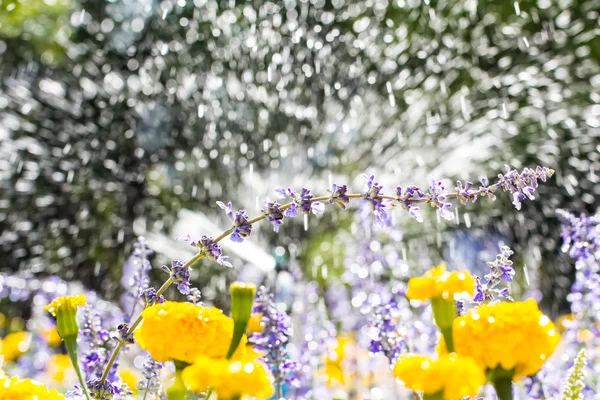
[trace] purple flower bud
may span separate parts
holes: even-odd
[[[283,224],[283,219],[284,215],[282,210],[281,210],[280,206],[277,202],[273,202],[267,201],[264,208],[260,211],[267,217],[267,220],[272,224],[274,232],[279,232],[279,226]]]
[[[331,195],[329,201],[331,203],[335,203],[344,210],[349,202],[349,198],[347,195],[347,185],[339,185],[333,184],[332,189],[329,191]]]

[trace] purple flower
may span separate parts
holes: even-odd
[[[513,262],[509,259],[513,252],[508,246],[501,246],[501,253],[497,255],[495,260],[487,263],[488,267],[490,268],[490,272],[485,275],[486,283],[482,285],[479,277],[476,277],[476,288],[473,302],[478,303],[484,301],[493,301],[496,295],[505,299],[512,300],[508,293],[508,288],[504,288],[500,290],[495,288],[503,281],[506,282],[513,282],[513,277],[515,273],[514,269],[512,267]]]
[[[473,183],[468,181],[465,182],[464,187],[461,181],[457,181],[456,187],[456,191],[460,200],[461,204],[465,205],[469,201],[475,202],[477,199],[477,193],[470,191],[471,186],[472,188]]]
[[[172,267],[170,268],[164,265],[162,267],[163,270],[170,274],[170,278],[173,282],[177,284],[177,287],[181,294],[188,295],[190,292],[190,270],[185,266],[185,262],[178,260],[172,260]]]
[[[310,214],[311,212],[315,214],[322,214],[324,211],[324,205],[317,201],[313,202],[311,199],[314,197],[308,189],[302,188],[300,195],[290,188],[285,189],[283,188],[279,188],[274,191],[281,197],[284,198],[291,198],[292,200],[290,206],[282,213],[287,217],[294,218],[298,216],[298,212],[301,212],[305,214]]]
[[[298,208],[296,202],[292,202],[290,206],[284,211],[284,215],[287,217],[293,218],[297,217],[298,213]]]
[[[280,386],[285,382],[290,382],[294,377],[296,363],[289,361],[286,346],[292,333],[291,328],[291,322],[289,317],[285,312],[279,311],[273,300],[273,296],[267,292],[265,288],[261,287],[258,292],[255,299],[254,313],[258,313],[262,315],[261,323],[264,327],[263,331],[254,333],[248,340],[254,344],[254,348],[266,352],[264,358],[267,365],[271,368],[276,385]]]
[[[123,270],[123,276],[121,280],[121,286],[126,290],[121,299],[121,303],[125,311],[125,320],[129,321],[133,315],[137,306],[142,306],[140,299],[142,292],[148,288],[150,280],[148,274],[152,267],[148,259],[149,255],[153,254],[153,251],[147,248],[147,242],[143,237],[139,237],[134,246],[131,256],[124,265]]]
[[[165,299],[162,295],[158,296],[156,289],[151,287],[143,291],[140,297],[142,298],[147,306],[152,305],[156,303],[164,303]]]
[[[545,167],[537,166],[535,170],[526,167],[520,174],[517,170],[511,168],[507,165],[505,165],[506,170],[505,174],[499,174],[497,184],[504,191],[513,195],[513,204],[517,210],[520,210],[522,201],[529,197],[530,201],[535,199],[533,194],[538,185],[538,179],[544,182],[554,174],[554,170]]]
[[[404,341],[400,335],[399,324],[400,308],[395,300],[391,300],[390,302],[376,308],[369,322],[370,342],[369,348],[372,353],[382,353],[388,358],[390,365],[394,365],[401,353],[405,349]]]
[[[90,380],[86,382],[86,386],[87,386],[91,396],[96,399],[107,400],[112,400],[113,395],[121,393],[119,387],[106,380],[102,383],[99,378],[94,380]]]
[[[385,225],[388,221],[388,216],[385,210],[386,205],[383,203],[383,199],[377,197],[382,193],[382,187],[378,183],[374,181],[374,177],[372,174],[371,176],[363,175],[363,176],[367,181],[365,189],[363,193],[363,197],[372,205],[374,213],[375,213],[377,222],[381,225]]]
[[[311,194],[309,189],[303,188],[302,187],[299,199],[300,210],[305,214],[310,214],[311,212],[314,214],[323,214],[325,209],[325,205],[320,202],[311,200],[314,196]]]
[[[290,188],[285,189],[283,188],[278,188],[274,191],[282,198],[287,198],[296,199],[297,197],[297,193]]]
[[[274,202],[267,201],[264,208],[260,211],[267,217],[267,220],[272,224],[274,232],[279,232],[279,228],[283,223],[283,219],[284,215],[282,209],[281,211],[280,205],[276,201]]]
[[[335,203],[344,210],[349,202],[349,198],[347,195],[347,185],[341,185],[333,184],[332,189],[328,191],[331,195],[329,199],[329,203]]]
[[[146,354],[146,359],[143,365],[142,370],[142,378],[139,382],[138,390],[145,395],[150,395],[150,397],[158,395],[161,389],[160,376],[160,371],[163,366],[163,364],[154,360],[150,354]]]
[[[455,217],[451,210],[453,204],[445,201],[447,198],[448,193],[442,181],[437,181],[433,180],[430,185],[429,198],[429,202],[432,207],[438,208],[440,216],[442,216],[444,219],[451,220]]]
[[[216,262],[221,265],[228,267],[232,267],[232,264],[228,261],[228,257],[222,255],[222,251],[221,246],[217,243],[215,243],[213,238],[206,236],[202,236],[200,240],[194,240],[188,235],[182,238],[178,237],[175,239],[180,239],[191,245],[191,246],[198,247],[200,252],[205,257],[211,260]]]
[[[479,303],[484,301],[485,299],[485,295],[483,287],[481,283],[481,279],[477,276],[475,277],[476,281],[475,294],[473,300],[473,302]]]
[[[193,303],[193,304],[197,304],[201,303],[201,292],[198,288],[194,287],[190,289],[190,292],[187,296],[187,300]]]
[[[243,241],[247,237],[251,234],[252,229],[252,225],[248,223],[249,218],[245,210],[240,210],[234,213],[233,214],[232,207],[232,203],[230,202],[226,205],[222,202],[218,201],[217,203],[221,208],[225,210],[227,216],[233,221],[234,225],[234,230],[229,239],[238,243]]]
[[[408,211],[410,216],[414,218],[419,222],[423,222],[423,217],[417,212],[421,209],[413,204],[414,203],[419,202],[425,199],[425,194],[421,190],[421,189],[415,186],[411,186],[407,187],[403,194],[402,188],[399,185],[396,189],[396,194],[398,203],[407,211]]]

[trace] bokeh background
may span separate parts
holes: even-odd
[[[363,216],[358,210],[327,212],[323,217],[286,222],[278,236],[265,224],[242,246],[224,245],[235,266],[231,270],[205,261],[193,272],[193,280],[207,301],[227,308],[227,283],[242,278],[277,286],[282,299],[298,279],[315,282],[326,303],[328,290],[349,285],[343,274],[354,262],[359,242],[375,252],[384,247],[395,255],[403,277],[446,259],[450,265],[482,271],[503,242],[514,248],[518,280],[513,290],[535,292],[546,311],[556,318],[568,309],[567,297],[574,275],[572,262],[561,252],[557,208],[594,214],[600,194],[598,171],[600,167],[600,1],[592,0],[457,1],[453,0],[304,0],[300,1],[170,0],[1,0],[0,9],[0,271],[27,279],[54,276],[76,281],[110,299],[118,299],[123,265],[137,236],[145,236],[156,253],[151,258],[155,284],[165,279],[159,265],[191,255],[191,250],[173,237],[180,235],[216,234],[230,225],[215,201],[229,201],[255,215],[275,187],[309,188],[323,194],[332,182],[346,182],[358,190],[362,189],[361,172],[373,173],[387,189],[413,184],[427,187],[432,178],[446,180],[492,178],[507,165],[518,168],[542,165],[556,169],[556,176],[537,190],[537,199],[516,212],[506,196],[461,208],[455,221],[439,221],[432,211],[421,225],[402,212],[394,216],[394,228],[379,236],[361,227]],[[0,304],[10,314],[22,313],[5,299]]]

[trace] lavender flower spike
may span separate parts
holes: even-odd
[[[504,191],[512,194],[513,198],[513,204],[517,210],[521,210],[521,201],[527,198],[534,200],[535,198],[533,194],[538,185],[538,180],[545,182],[554,174],[554,170],[546,167],[537,166],[535,170],[526,167],[520,174],[517,170],[511,170],[509,166],[505,164],[506,173],[497,175],[499,180],[497,185]]]
[[[509,260],[509,259],[513,252],[508,246],[501,246],[501,253],[497,255],[495,260],[487,263],[490,268],[490,272],[485,275],[486,283],[482,284],[478,276],[476,279],[476,288],[473,302],[477,303],[485,301],[493,301],[496,295],[509,300],[513,300],[508,293],[508,288],[496,289],[496,286],[503,282],[513,282],[513,277],[516,273],[512,267],[513,262]]]
[[[255,344],[255,349],[265,351],[265,361],[272,370],[276,387],[280,388],[286,382],[290,382],[294,377],[294,373],[296,368],[296,364],[288,360],[288,354],[286,346],[292,333],[291,326],[291,322],[289,316],[284,312],[279,311],[273,300],[273,296],[267,292],[265,288],[261,287],[256,296],[253,312],[262,315],[262,319],[261,323],[264,327],[263,331],[255,333],[248,339]]]

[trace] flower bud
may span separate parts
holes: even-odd
[[[234,282],[230,287],[231,297],[231,315],[234,322],[234,331],[231,343],[227,354],[227,358],[231,357],[237,348],[247,328],[248,322],[251,317],[254,298],[256,291],[256,286],[251,283]]]
[[[57,323],[56,327],[59,335],[64,339],[71,337],[77,337],[78,333],[78,326],[76,318],[77,307],[80,306],[86,305],[86,299],[84,295],[79,295],[75,296],[65,296],[56,298],[48,305],[43,310],[50,312],[56,319]]]

